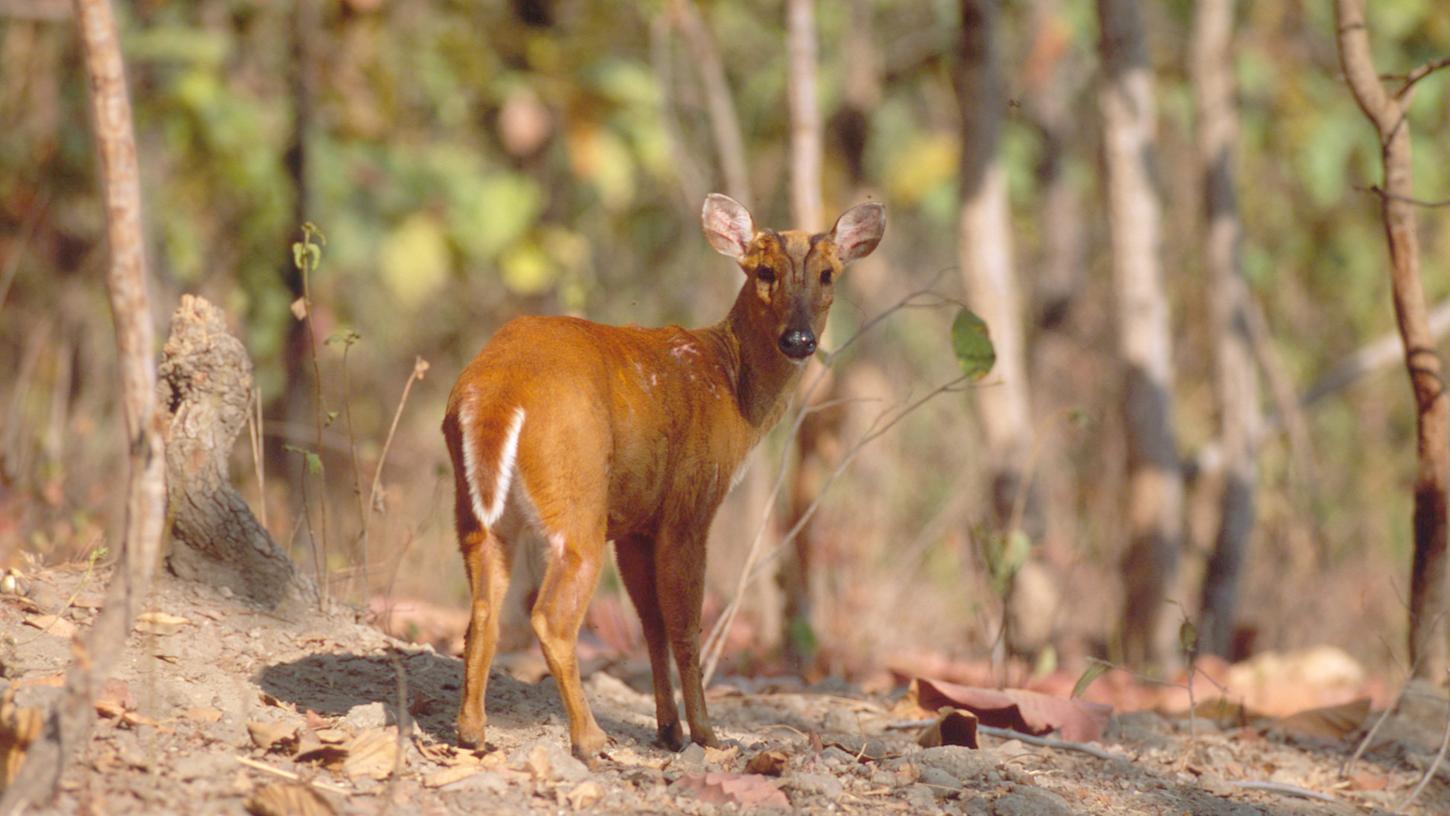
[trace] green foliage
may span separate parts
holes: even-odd
[[[1112,664],[1102,660],[1090,658],[1086,667],[1076,681],[1070,694],[1070,698],[1075,699],[1080,698],[1096,680],[1112,668]]]
[[[308,474],[314,476],[322,476],[324,472],[323,462],[319,454],[311,450],[285,443],[284,448],[287,452],[300,454],[303,457]]]
[[[996,353],[985,321],[966,308],[961,308],[952,324],[951,335],[953,351],[965,375],[972,380],[979,380],[989,373],[996,361]]]

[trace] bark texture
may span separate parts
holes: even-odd
[[[1123,658],[1133,664],[1165,662],[1173,656],[1175,623],[1164,614],[1167,592],[1177,572],[1182,527],[1183,489],[1172,422],[1173,406],[1172,337],[1161,266],[1162,213],[1154,176],[1156,145],[1156,114],[1143,27],[1137,0],[1098,0],[1103,74],[1099,97],[1102,118],[1111,242],[1116,293],[1119,348],[1126,368],[1124,407],[1128,446],[1128,547],[1123,560],[1126,600],[1122,633]]]
[[[1234,166],[1237,125],[1231,59],[1233,0],[1200,0],[1196,7],[1192,57],[1192,72],[1197,108],[1197,139],[1206,213],[1206,263],[1211,286],[1211,309],[1225,482],[1219,505],[1219,527],[1203,583],[1200,607],[1199,651],[1228,657],[1233,640],[1241,577],[1255,523],[1255,498],[1257,483],[1257,446],[1262,422],[1259,389],[1247,313],[1248,293],[1240,262],[1241,226],[1237,207]]]
[[[968,305],[987,322],[997,354],[992,386],[975,390],[992,473],[992,506],[996,529],[1004,530],[1011,522],[1020,491],[1027,490],[1025,467],[1033,440],[1020,297],[1014,262],[1006,173],[999,149],[1006,100],[996,54],[994,28],[999,6],[998,0],[962,0],[957,89],[961,119],[962,153],[962,205],[959,228],[959,257]]]
[[[315,604],[318,589],[310,578],[298,572],[285,551],[277,546],[230,483],[227,460],[247,419],[252,394],[252,364],[241,342],[227,332],[221,311],[202,298],[184,295],[173,317],[171,333],[163,351],[158,395],[166,417],[166,458],[174,544],[166,563],[178,577],[228,587],[244,597],[275,609],[289,600]]]
[[[1414,207],[1410,133],[1407,112],[1412,81],[1393,94],[1384,87],[1373,64],[1363,0],[1336,0],[1339,54],[1344,74],[1357,103],[1376,130],[1380,142],[1384,177],[1380,199],[1390,256],[1393,300],[1407,368],[1416,405],[1418,462],[1413,521],[1415,539],[1411,581],[1409,641],[1411,660],[1415,675],[1427,679],[1440,678],[1450,656],[1445,634],[1436,635],[1446,611],[1447,476],[1450,472],[1450,408],[1443,390],[1442,363],[1436,352],[1419,272],[1419,251]]]
[[[46,714],[42,736],[29,747],[24,764],[0,801],[0,814],[31,810],[53,794],[68,758],[86,741],[95,720],[94,702],[102,682],[119,656],[150,585],[164,524],[166,492],[163,449],[154,402],[156,371],[153,356],[154,335],[147,282],[139,172],[133,126],[118,32],[109,0],[75,0],[75,10],[90,89],[89,99],[97,147],[111,258],[106,278],[115,329],[122,409],[129,454],[124,531],[120,546],[124,560],[112,573],[103,610],[85,637],[72,644],[75,654],[60,695]]]

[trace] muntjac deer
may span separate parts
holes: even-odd
[[[462,746],[484,746],[485,693],[516,541],[543,547],[548,562],[529,618],[567,710],[572,752],[591,765],[607,742],[582,693],[575,640],[606,558],[606,541],[614,541],[619,571],[641,620],[652,669],[659,741],[675,751],[685,745],[670,678],[669,653],[676,659],[692,741],[716,746],[702,691],[699,636],[708,529],[749,451],[781,416],[807,359],[814,353],[843,266],[874,251],[885,230],[885,209],[875,202],[858,205],[842,215],[828,234],[756,229],[746,208],[724,195],[711,194],[701,210],[704,233],[713,249],[737,261],[746,279],[726,319],[703,329],[612,327],[568,317],[521,317],[506,324],[463,371],[450,396],[443,428],[455,472],[457,533],[473,595],[457,734]]]

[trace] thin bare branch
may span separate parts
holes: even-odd
[[[1418,82],[1439,70],[1450,67],[1450,55],[1426,63],[1414,69],[1404,77],[1403,83],[1395,95],[1397,99],[1404,99]]]
[[[1354,189],[1358,191],[1371,193],[1383,199],[1391,200],[1426,208],[1438,208],[1450,206],[1450,199],[1436,200],[1425,200],[1396,194],[1386,191],[1378,185],[1371,185],[1367,187],[1357,185]]]
[[[46,713],[43,737],[32,744],[17,775],[0,800],[0,813],[13,813],[34,807],[53,793],[70,756],[87,741],[95,718],[94,700],[102,682],[119,657],[136,616],[148,592],[165,524],[165,460],[156,407],[156,366],[145,253],[139,168],[119,35],[109,0],[74,0],[89,88],[90,109],[98,153],[111,263],[106,278],[114,324],[129,469],[122,550],[125,560],[113,571],[104,608],[83,640],[77,640],[62,692]]]

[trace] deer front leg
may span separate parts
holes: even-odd
[[[656,543],[655,556],[658,597],[670,643],[680,675],[686,718],[689,723],[692,741],[707,747],[719,747],[710,722],[703,693],[699,635],[704,583],[706,523],[697,534],[693,529],[671,535],[662,534]]]
[[[649,655],[657,714],[657,739],[661,745],[677,752],[685,747],[684,736],[673,694],[670,676],[669,653],[665,624],[659,600],[656,572],[654,539],[646,536],[632,536],[615,542],[616,558],[622,579],[639,616]]]

